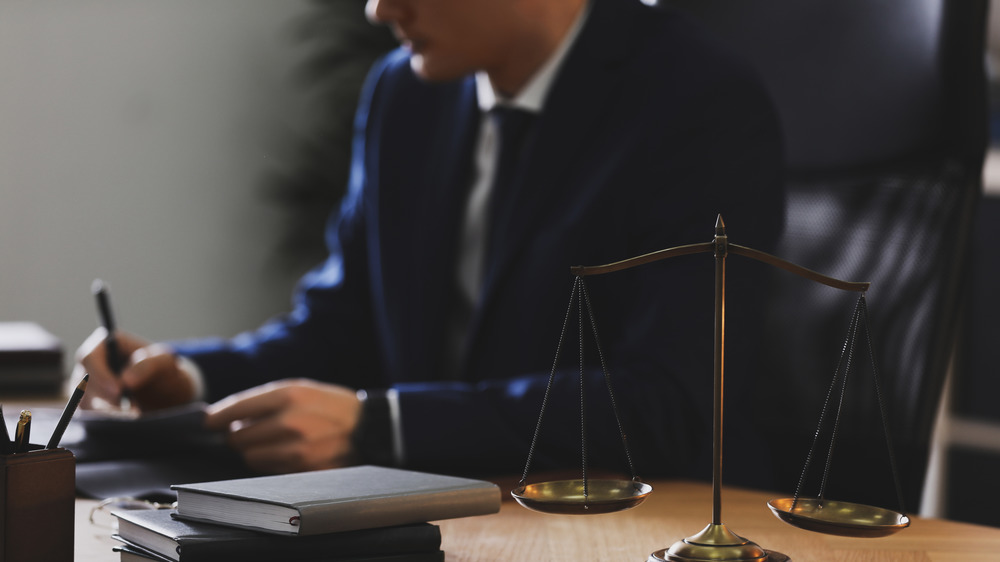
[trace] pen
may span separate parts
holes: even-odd
[[[118,378],[124,367],[123,361],[115,334],[116,328],[114,317],[111,308],[108,288],[107,284],[100,279],[95,279],[92,285],[92,292],[96,299],[101,324],[105,329],[107,333],[104,343],[106,359],[109,370]],[[128,389],[121,387],[121,407],[126,410],[130,404],[130,398]]]
[[[11,452],[12,443],[5,420],[3,416],[2,404],[0,404],[0,425],[2,425],[2,443],[0,443],[0,454],[7,454]]]
[[[45,449],[52,449],[57,447],[71,419],[82,399],[89,380],[89,374],[85,374],[81,381],[77,386],[66,405],[50,438]]]
[[[31,411],[27,410],[22,410],[16,427],[15,438],[15,453],[23,453],[28,451],[30,439]]]

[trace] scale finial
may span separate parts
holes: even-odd
[[[717,235],[725,235],[725,225],[721,214],[718,214],[716,223],[715,228]]]

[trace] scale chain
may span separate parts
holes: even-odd
[[[872,370],[875,389],[880,411],[886,443],[888,451],[891,469],[901,513],[905,515],[906,512],[900,480],[889,428],[888,416],[884,398],[881,389],[871,338],[870,322],[868,316],[867,304],[862,293],[862,313],[865,319],[865,333]]]
[[[574,300],[577,296],[578,288],[582,281],[580,277],[577,277],[572,288],[568,306],[565,315],[557,345],[556,351],[546,388],[543,397],[541,408],[532,440],[530,445],[525,468],[518,486],[522,486],[525,484],[532,460],[535,452],[545,410],[551,390],[563,344],[566,331],[573,307]]]
[[[854,360],[854,352],[858,343],[858,331],[863,323],[869,359],[871,363],[873,380],[896,493],[901,513],[906,513],[897,465],[891,439],[887,410],[879,379],[871,337],[870,321],[865,293],[862,293],[855,308],[837,367],[823,406],[818,426],[793,498],[792,509],[796,505],[818,441],[827,412],[843,365],[843,378],[840,384],[840,392],[834,424],[818,497],[821,502],[824,498],[826,486],[831,468],[833,452],[837,436],[843,403],[845,398],[848,375]]]
[[[621,419],[611,380],[610,374],[602,348],[595,318],[586,286],[581,276],[581,287],[587,309],[588,315],[604,377],[609,394],[613,411],[622,440],[626,457],[633,480],[638,480],[629,446],[628,447],[627,436],[623,425]]]
[[[622,441],[626,459],[634,482],[638,480],[624,427],[613,389],[610,374],[600,341],[596,320],[586,286],[582,276],[576,276],[572,288],[568,306],[564,318],[547,385],[543,396],[540,414],[536,424],[524,470],[518,486],[524,486],[536,451],[545,410],[547,406],[564,343],[569,322],[575,302],[578,306],[578,320],[580,367],[579,376],[580,390],[581,456],[584,497],[588,496],[586,424],[585,401],[585,361],[583,316],[585,308],[589,321],[606,386],[608,390],[613,411]]]
[[[837,384],[844,361],[856,333],[857,323],[859,319],[857,305],[849,323],[848,334],[845,340],[825,399],[822,408],[818,424],[797,486],[793,498],[793,510],[801,494],[805,479],[812,461],[827,414],[833,394]]]
[[[825,498],[825,492],[832,463],[832,459],[840,424],[850,371],[854,361],[854,353],[856,348],[858,324],[861,316],[860,309],[863,299],[863,295],[861,296],[855,310],[855,317],[852,321],[852,328],[848,336],[849,342],[846,365],[843,374],[838,402],[823,474],[818,496],[821,501]]]

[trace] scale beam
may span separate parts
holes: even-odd
[[[587,276],[600,275],[624,270],[650,263],[684,255],[715,252],[715,242],[707,242],[680,246],[657,251],[612,263],[594,266],[572,266],[569,271],[575,276]],[[837,289],[858,292],[866,292],[870,286],[870,282],[850,282],[830,277],[759,250],[735,244],[728,243],[728,252],[756,260],[785,270],[805,278]]]

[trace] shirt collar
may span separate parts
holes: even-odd
[[[507,98],[495,90],[486,73],[481,71],[475,73],[478,104],[482,112],[487,112],[497,105],[503,105],[520,108],[537,114],[542,110],[546,96],[554,80],[557,73],[582,27],[589,9],[589,2],[580,12],[558,47],[544,64],[539,68],[520,92],[514,98]]]

